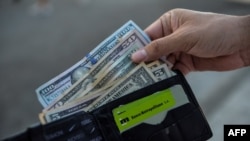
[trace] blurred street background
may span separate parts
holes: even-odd
[[[165,12],[174,8],[185,8],[195,10],[237,15],[243,15],[250,14],[250,5],[246,4],[236,3],[225,0],[52,0],[47,12],[40,13],[34,9],[35,0],[0,0],[0,107],[1,111],[0,116],[0,139],[10,136],[27,128],[27,127],[39,122],[37,114],[41,112],[42,108],[36,97],[35,89],[77,62],[85,55],[94,48],[102,41],[127,21],[132,20],[136,23],[143,29],[145,28]],[[223,124],[250,124],[250,68],[243,68],[238,70],[225,72],[193,72],[186,76],[205,114],[214,134],[210,141],[223,141]]]

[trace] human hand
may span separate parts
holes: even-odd
[[[144,30],[153,41],[143,49],[138,51],[132,55],[132,60],[138,63],[144,61],[148,61],[155,60],[163,56],[167,56],[167,60],[173,64],[173,69],[179,69],[182,73],[186,74],[192,71],[213,70],[220,71],[231,70],[250,65],[250,21],[248,16],[236,16],[194,11],[182,9],[175,9],[166,13]]]

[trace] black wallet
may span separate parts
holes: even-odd
[[[180,72],[176,71],[176,75],[126,95],[100,107],[90,112],[80,112],[70,116],[48,124],[44,125],[39,124],[29,128],[25,131],[14,136],[6,139],[3,141],[203,141],[209,139],[212,135],[212,133],[208,123],[190,87],[184,77]]]

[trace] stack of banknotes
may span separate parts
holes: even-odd
[[[44,109],[39,115],[41,123],[46,124],[60,119],[81,111],[91,111],[105,104],[139,89],[141,89],[158,81],[171,77],[174,73],[169,69],[171,66],[164,58],[151,62],[137,64],[132,62],[131,57],[132,53],[142,48],[150,42],[149,38],[133,21],[129,21],[102,42],[82,59],[74,65],[62,73],[47,82],[36,89],[37,96]]]

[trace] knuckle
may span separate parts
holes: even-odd
[[[173,13],[177,13],[185,11],[185,9],[179,8],[175,8],[169,11],[169,12]]]

